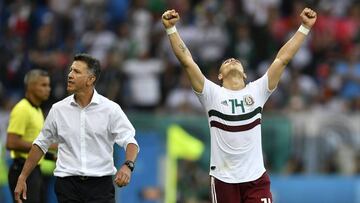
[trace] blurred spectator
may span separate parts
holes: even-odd
[[[256,25],[260,26],[264,25],[267,21],[269,7],[278,7],[280,3],[280,0],[265,0],[253,1],[249,1],[243,0],[243,5],[245,12],[253,18]],[[294,11],[296,12],[294,13],[300,13],[298,12]]]
[[[122,65],[124,61],[124,56],[122,52],[118,52],[121,50],[116,49],[112,49],[107,53],[102,72],[96,89],[103,95],[121,105],[124,104],[124,98],[129,96],[121,93],[124,91],[124,82],[125,77],[121,70]]]
[[[95,22],[94,26],[93,24],[93,29],[86,32],[84,34],[82,38],[82,42],[85,47],[86,50],[93,56],[98,59],[102,63],[100,64],[104,64],[105,60],[106,54],[110,49],[116,42],[116,38],[115,34],[106,28],[106,22],[104,18],[100,16]]]
[[[237,25],[235,33],[235,43],[233,44],[234,48],[234,56],[240,60],[241,60],[245,67],[248,67],[253,64],[255,47],[254,48],[254,43],[251,37],[251,30],[247,22],[241,22]]]
[[[354,175],[356,172],[356,152],[354,148],[348,144],[340,143],[335,153],[335,157],[334,157],[336,164],[336,171],[341,174],[344,175]]]
[[[16,1],[9,7],[10,11],[10,16],[8,20],[8,25],[12,33],[16,36],[22,37],[26,37],[29,33],[30,29],[30,24],[29,20],[31,12],[31,7],[30,2],[26,1]]]
[[[136,46],[137,42],[131,36],[129,25],[128,23],[122,23],[118,25],[117,26],[115,32],[117,36],[117,41],[112,45],[114,50],[114,51],[118,52],[122,55],[123,59],[130,58],[135,58],[137,57]]]
[[[152,21],[152,17],[150,12],[146,7],[146,0],[136,0],[132,1],[132,6],[130,9],[129,18],[129,22],[131,23],[130,27],[130,31],[132,39],[132,40],[136,42],[136,57],[140,57],[145,54],[148,54],[150,47],[150,30],[153,22]]]
[[[344,60],[339,60],[335,67],[336,73],[336,74],[340,75],[342,80],[343,86],[342,84],[341,96],[347,99],[352,99],[359,98],[360,96],[360,47],[351,47],[345,52],[345,56]]]
[[[227,39],[228,35],[227,34],[226,29],[224,29],[224,23],[216,11],[219,10],[218,6],[216,1],[204,1],[204,5],[201,7],[203,8],[202,12],[198,12],[198,19],[197,26],[199,29],[200,39],[201,48],[198,53],[199,55],[199,61],[205,69],[204,71],[209,68],[208,66],[217,62],[223,59],[227,45],[228,40]],[[180,34],[183,36],[183,33]],[[184,42],[188,44],[190,43]]]
[[[169,112],[178,113],[198,113],[202,112],[202,108],[200,103],[198,99],[195,95],[189,81],[186,77],[185,73],[182,73],[180,77],[180,81],[178,86],[171,90],[166,100],[166,107],[171,111]]]
[[[149,56],[146,52],[141,58],[130,59],[124,62],[123,71],[127,76],[129,78],[128,82],[128,86],[130,91],[130,96],[131,100],[125,101],[127,105],[136,109],[143,110],[154,110],[160,104],[161,98],[161,85],[159,79],[161,74],[164,70],[164,66],[163,62],[159,59],[155,58],[149,58]]]

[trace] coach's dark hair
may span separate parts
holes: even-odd
[[[99,80],[101,72],[101,68],[99,60],[98,60],[90,55],[85,53],[79,53],[81,54],[76,54],[74,57],[74,61],[81,61],[86,63],[88,68],[91,73],[93,73],[96,78],[94,85],[95,85],[98,80]]]

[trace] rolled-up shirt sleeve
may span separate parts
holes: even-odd
[[[113,112],[113,118],[111,121],[111,132],[112,134],[115,138],[115,142],[120,146],[126,149],[127,145],[131,143],[137,145],[138,149],[138,151],[140,150],[139,146],[135,138],[135,130],[133,126],[125,114],[122,110],[120,106],[116,105],[115,109]]]
[[[57,133],[56,132],[57,130],[55,120],[55,110],[52,108],[51,108],[48,115],[45,120],[44,126],[43,128],[36,139],[34,140],[33,144],[34,144],[40,147],[44,154],[47,152],[51,144],[56,143],[57,143],[57,139],[56,137]]]

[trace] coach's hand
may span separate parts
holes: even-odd
[[[317,17],[317,16],[316,12],[309,8],[305,8],[301,13],[300,15],[302,22],[302,23],[306,28],[311,29],[314,24],[315,24]]]
[[[163,13],[162,18],[162,22],[164,26],[166,29],[169,28],[173,27],[179,20],[180,18],[179,14],[173,9],[172,10],[168,10]]]
[[[25,179],[20,175],[18,179],[16,187],[14,192],[14,196],[15,200],[17,203],[21,203],[23,202],[22,199],[25,200],[27,199],[27,194],[26,196],[27,190],[26,179]]]
[[[117,172],[114,181],[115,182],[117,186],[122,187],[128,185],[130,181],[131,177],[131,171],[126,165],[122,165],[122,166]]]

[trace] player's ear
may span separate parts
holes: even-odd
[[[93,75],[89,77],[87,81],[87,83],[89,86],[93,85],[96,79],[97,78]]]
[[[245,72],[243,72],[243,78],[246,79],[247,79],[247,76]]]
[[[220,73],[218,76],[218,78],[221,82],[223,78],[223,77],[224,76]]]

